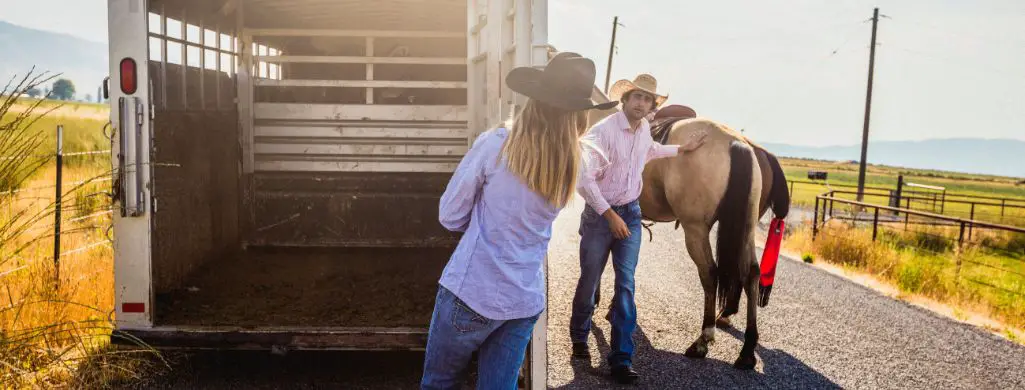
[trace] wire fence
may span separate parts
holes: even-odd
[[[110,149],[103,150],[79,151],[67,153],[63,152],[63,126],[58,124],[56,135],[56,149],[53,154],[20,156],[0,156],[0,161],[35,159],[52,159],[56,173],[52,184],[18,188],[0,192],[0,198],[7,207],[7,218],[24,218],[28,220],[18,234],[28,236],[21,239],[31,242],[49,238],[53,240],[53,254],[45,259],[53,261],[55,286],[60,287],[60,265],[62,258],[82,254],[103,246],[110,246],[111,242],[109,221],[105,229],[106,237],[99,239],[94,238],[91,242],[72,248],[63,248],[61,241],[62,237],[80,233],[87,233],[104,226],[102,221],[97,224],[88,221],[111,217],[114,211],[102,200],[112,192],[112,178],[108,175],[98,176],[85,180],[65,181],[64,176],[66,165],[64,159],[106,155],[111,153]],[[18,272],[19,268],[4,271],[4,275]],[[7,221],[9,226],[20,226],[16,221]],[[41,201],[52,201],[40,210]],[[53,191],[50,197],[43,195],[48,191]],[[52,223],[39,223],[51,218]],[[90,200],[93,197],[100,197],[99,201]],[[28,212],[31,208],[36,208],[36,212]],[[47,233],[41,237],[33,234]],[[28,202],[17,202],[23,200]]]
[[[840,197],[851,193],[844,191],[830,191],[816,197],[812,225],[812,240],[821,239],[823,235],[852,234],[871,231],[871,240],[899,251],[912,251],[930,259],[924,267],[931,267],[937,270],[934,274],[949,277],[955,287],[974,294],[981,294],[963,286],[967,283],[997,295],[996,300],[1018,300],[1025,297],[1025,228],[986,221],[857,201]],[[856,230],[835,229],[837,224]],[[943,283],[941,277],[929,283]],[[923,288],[935,288],[928,286],[919,286]]]
[[[109,154],[111,150],[107,150],[85,151],[79,152],[63,153],[62,156],[65,157],[70,157],[85,156],[96,155]],[[4,156],[0,157],[0,161],[6,161],[25,158],[52,158],[57,156],[54,154],[32,154],[34,155],[20,156]]]
[[[915,190],[905,185],[901,179],[897,187],[891,188],[866,186],[862,194],[862,201],[903,209],[922,211],[967,219],[1021,227],[1025,227],[1025,199],[953,193],[945,190],[941,192]],[[797,203],[806,202],[812,197],[811,190],[816,196],[824,191],[829,191],[834,197],[857,200],[857,186],[814,181],[789,180],[790,193],[795,197],[800,197],[795,191],[803,192],[804,198],[797,199]],[[943,221],[921,221],[926,224],[932,222],[943,225]]]
[[[56,184],[53,185],[37,186],[21,188],[14,190],[0,192],[0,196],[17,194],[43,190],[47,190],[56,188]],[[69,183],[63,183],[63,185],[73,186],[79,186],[87,184],[107,182],[111,181],[111,178],[107,177],[105,178],[100,178],[88,180],[71,182]]]

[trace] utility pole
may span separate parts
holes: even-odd
[[[612,33],[607,67],[606,72],[606,78],[605,82],[604,93],[607,95],[609,91],[609,86],[611,74],[611,69],[613,60],[613,56],[615,51],[615,45],[617,28],[619,25],[618,20],[618,16],[614,17]]]
[[[864,190],[866,175],[866,171],[868,139],[871,108],[872,91],[873,85],[874,63],[876,43],[877,28],[879,17],[879,8],[874,8],[870,52],[867,87],[865,110],[863,126],[863,136],[862,141],[857,194],[857,201],[861,202],[864,198]]]

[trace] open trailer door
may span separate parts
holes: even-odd
[[[118,328],[149,328],[152,324],[151,256],[151,219],[153,209],[151,179],[151,155],[152,147],[150,87],[148,64],[147,19],[147,0],[128,0],[124,1],[109,1],[108,14],[109,26],[110,118],[114,133],[113,158],[116,193],[114,204],[113,228],[115,237],[114,246],[115,311]]]
[[[509,117],[526,99],[510,90],[505,84],[505,77],[511,69],[521,66],[542,66],[547,63],[551,49],[548,43],[548,0],[468,0],[468,52],[469,60],[468,67],[469,143],[473,142],[479,134]],[[547,309],[539,318],[532,336],[524,366],[525,387],[532,389],[542,389],[547,387]]]

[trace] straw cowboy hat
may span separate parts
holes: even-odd
[[[657,92],[657,81],[651,74],[640,74],[632,81],[624,79],[617,81],[610,89],[608,96],[611,101],[620,101],[625,94],[632,91],[642,91],[655,96],[655,103],[656,107],[660,106],[668,99],[668,95],[662,95]]]
[[[605,110],[616,106],[618,101],[599,104],[591,99],[596,75],[595,65],[591,60],[570,52],[561,52],[554,57],[541,69],[530,67],[519,67],[511,70],[505,80],[508,87],[512,90],[527,97],[567,111],[579,111],[592,109]]]

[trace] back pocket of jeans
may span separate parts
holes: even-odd
[[[454,307],[452,311],[452,317],[451,321],[453,326],[460,332],[466,333],[479,331],[489,325],[491,320],[477,313],[471,309],[462,302],[458,300],[454,302]]]

